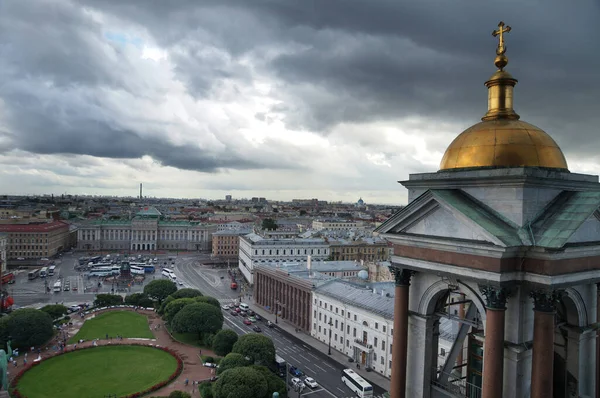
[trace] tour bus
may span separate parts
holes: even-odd
[[[155,266],[150,264],[146,264],[145,266],[144,264],[144,271],[147,273],[154,273],[155,271]]]
[[[43,278],[45,278],[47,275],[48,271],[48,267],[45,267],[41,268],[39,276]]]
[[[130,269],[131,274],[142,275],[145,273],[144,268],[139,266],[132,265],[131,264]]]
[[[115,276],[120,274],[120,267],[118,266],[106,266],[102,267],[93,267],[90,271],[89,276],[111,276],[115,275]]]
[[[29,272],[28,273],[28,278],[29,280],[33,280],[37,278],[38,278],[40,270],[38,269],[36,269]]]
[[[61,290],[62,285],[60,280],[58,280],[54,283],[53,288],[53,292],[56,293],[60,293],[62,289]]]
[[[351,369],[344,369],[342,372],[342,376],[341,378],[342,382],[348,386],[357,396],[362,398],[367,397],[373,397],[373,388],[368,382],[355,372]]]
[[[53,265],[48,268],[48,276],[53,276],[55,272],[56,267],[57,266]]]

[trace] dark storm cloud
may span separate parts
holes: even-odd
[[[600,5],[594,0],[567,2],[556,0],[484,2],[462,1],[334,0],[195,0],[170,2],[159,0],[84,0],[87,10],[77,6],[82,3],[39,2],[39,7],[29,7],[23,2],[0,2],[0,59],[4,58],[5,71],[0,60],[0,78],[25,79],[28,75],[45,76],[54,84],[111,85],[131,90],[125,72],[106,59],[119,58],[119,47],[104,43],[100,54],[97,41],[103,29],[86,14],[93,9],[147,30],[169,53],[176,74],[192,95],[202,99],[216,95],[225,82],[251,84],[255,72],[274,80],[273,96],[282,101],[268,112],[256,114],[259,120],[282,119],[289,128],[307,128],[327,135],[339,123],[395,120],[409,115],[454,122],[468,127],[485,113],[487,95],[483,83],[492,73],[496,41],[490,34],[501,18],[514,28],[507,38],[509,70],[520,81],[515,92],[516,111],[525,119],[547,130],[571,154],[591,153],[600,145],[596,126],[600,125],[600,80],[596,78],[600,65],[596,31]],[[176,155],[174,147],[132,131],[124,132],[107,122],[96,125],[89,120],[102,120],[91,116],[86,124],[54,127],[50,132],[63,141],[91,140],[92,130],[101,136],[91,149],[86,145],[75,146],[69,151],[115,157],[136,157],[146,153],[179,167],[210,170],[220,167],[250,167],[254,163],[237,154],[223,157],[196,149]],[[35,138],[35,128],[53,121],[41,118],[30,128],[27,138],[14,141],[35,151],[61,149]],[[0,95],[8,109],[14,111],[16,99],[3,92],[0,84]],[[106,145],[106,141],[121,139],[125,145]],[[14,121],[18,135],[23,127]],[[31,119],[41,117],[34,112],[28,114]]]

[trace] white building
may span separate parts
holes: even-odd
[[[350,230],[355,229],[363,225],[358,223],[354,221],[327,219],[323,220],[314,220],[312,224],[312,229],[316,231],[327,230]]]
[[[312,313],[311,335],[324,343],[329,344],[331,333],[331,348],[340,351],[362,366],[369,368],[389,378],[391,374],[391,354],[393,327],[394,283],[387,283],[369,284],[370,288],[338,280],[335,280],[313,289]]]
[[[253,284],[253,270],[255,265],[260,264],[280,264],[306,261],[307,256],[311,256],[312,261],[325,261],[329,256],[329,245],[322,239],[302,239],[298,238],[290,239],[267,239],[253,233],[240,237],[239,256],[239,269],[250,284]]]
[[[6,272],[7,267],[6,263],[7,259],[8,234],[6,233],[0,233],[0,268],[2,273]]]
[[[170,250],[211,250],[212,234],[217,231],[217,226],[213,224],[204,224],[185,221],[175,221],[161,220],[161,213],[153,208],[146,208],[137,213],[136,217],[131,220],[99,220],[79,226],[77,247],[81,250],[118,250],[141,251]]]

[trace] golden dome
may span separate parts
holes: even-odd
[[[547,133],[535,126],[523,121],[511,119],[496,119],[483,121],[469,128],[455,138],[446,151],[440,165],[440,170],[445,170],[463,168],[502,167],[534,167],[553,168],[567,170],[567,163],[561,150],[556,143]]]
[[[499,68],[485,84],[488,89],[488,110],[481,122],[467,129],[456,138],[447,149],[440,164],[440,171],[444,170],[474,168],[535,167],[559,169],[563,171],[568,171],[567,163],[561,150],[553,139],[541,129],[528,123],[519,120],[520,116],[513,110],[513,89],[517,82],[504,68],[508,63],[504,42],[503,33],[510,32],[511,28],[500,22],[499,29],[493,32],[493,36],[499,36],[500,41],[496,52],[497,56],[494,63]]]

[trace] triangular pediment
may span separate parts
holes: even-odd
[[[522,244],[518,234],[518,228],[502,218],[493,210],[460,190],[429,190],[402,209],[378,228],[377,232],[393,235],[405,235],[424,236],[454,240],[467,240],[480,243],[486,242],[503,247],[518,246]]]

